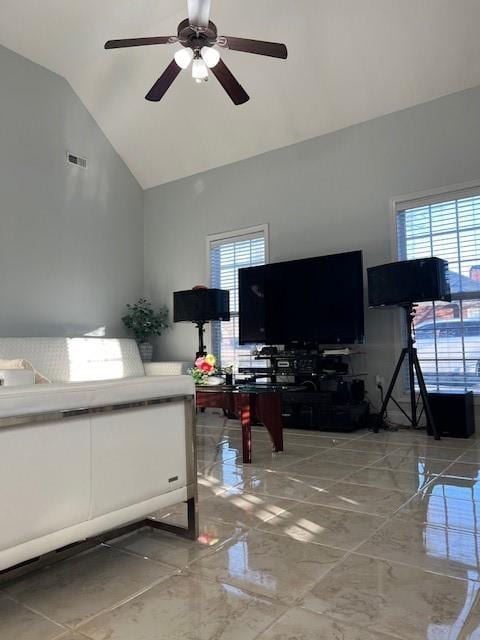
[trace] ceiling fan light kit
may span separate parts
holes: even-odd
[[[198,51],[196,51],[194,59],[192,65],[192,76],[197,83],[199,83],[203,80],[208,80],[208,68],[205,62]]]
[[[178,43],[183,47],[174,53],[174,58],[153,86],[146,96],[147,100],[157,102],[161,100],[180,72],[186,69],[192,64],[192,77],[198,84],[208,79],[210,69],[236,106],[249,101],[249,96],[238,82],[221,58],[220,53],[216,47],[282,59],[286,59],[288,54],[285,44],[225,36],[218,36],[216,25],[209,20],[211,0],[187,0],[189,17],[178,25],[177,36],[167,36],[112,40],[105,43],[105,49],[112,49],[163,44]]]
[[[201,49],[200,53],[208,68],[212,68],[217,65],[220,59],[220,54],[218,50],[212,47],[205,46]]]
[[[174,58],[178,66],[182,69],[187,69],[193,59],[194,55],[192,49],[182,48],[175,53]]]

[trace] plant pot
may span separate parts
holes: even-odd
[[[149,362],[152,360],[154,347],[151,343],[147,342],[140,342],[138,345],[141,358],[142,362]]]
[[[208,386],[214,386],[222,384],[224,384],[224,379],[218,376],[210,376],[206,378],[205,384]]]

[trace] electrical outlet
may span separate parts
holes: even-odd
[[[377,387],[382,386],[383,388],[384,384],[384,378],[380,374],[376,374],[375,378],[375,382]]]

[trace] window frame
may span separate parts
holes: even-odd
[[[480,179],[471,181],[403,195],[391,197],[389,202],[390,216],[390,251],[393,261],[400,260],[398,247],[397,214],[402,210],[439,203],[450,200],[455,200],[474,195],[480,195]],[[403,345],[402,337],[404,332],[403,315],[398,311],[394,318],[394,340],[395,362],[399,358]],[[401,395],[400,401],[405,402],[409,401],[408,391],[404,383],[399,391]],[[463,300],[473,298],[478,299],[480,295],[469,294],[465,291],[459,299]],[[474,393],[474,404],[480,407],[480,393]]]
[[[254,235],[263,236],[265,244],[265,264],[270,263],[269,232],[269,223],[265,223],[248,227],[244,227],[232,230],[206,235],[206,256],[207,260],[206,273],[206,280],[210,288],[211,284],[211,267],[210,252],[213,244],[224,241],[230,241],[234,242],[239,239],[245,236]],[[213,350],[211,323],[208,323],[208,342]]]

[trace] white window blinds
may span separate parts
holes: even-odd
[[[480,393],[480,188],[417,201],[397,203],[396,212],[398,254],[400,260],[434,256],[447,260],[449,265],[448,273],[452,292],[452,302],[421,303],[418,307],[415,322],[418,353],[428,387],[436,389],[470,389]]]
[[[266,260],[266,229],[262,228],[252,232],[237,232],[229,236],[209,240],[210,286],[214,288],[226,289],[230,291],[230,306],[231,318],[230,322],[212,322],[212,349],[215,355],[219,358],[221,366],[238,365],[240,358],[249,358],[251,346],[245,345],[239,345],[238,340],[238,269],[265,264]]]

